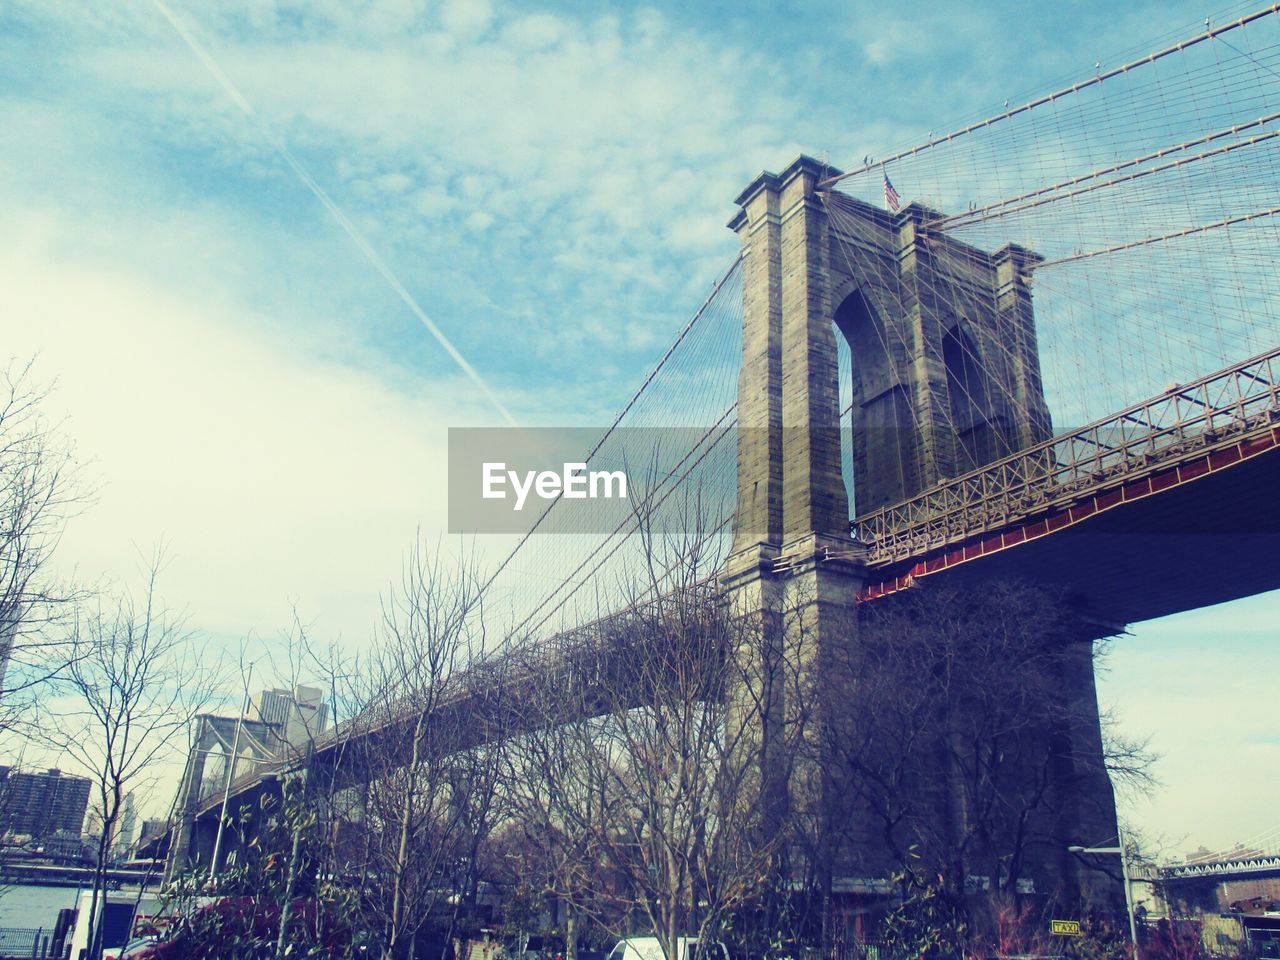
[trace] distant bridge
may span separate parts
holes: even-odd
[[[1157,871],[1158,876],[1164,879],[1175,880],[1208,877],[1233,877],[1280,876],[1280,854],[1273,854],[1246,857],[1212,862],[1172,865],[1159,867]]]
[[[1225,851],[1199,853],[1188,857],[1181,863],[1167,863],[1154,868],[1159,877],[1166,879],[1192,879],[1204,877],[1245,877],[1263,875],[1280,876],[1280,827],[1274,827]]]
[[[1175,913],[1204,911],[1214,913],[1229,909],[1232,904],[1257,898],[1275,899],[1276,882],[1280,880],[1280,828],[1274,828],[1227,850],[1197,854],[1177,863],[1169,862],[1157,864],[1143,863],[1131,866],[1133,879],[1153,885],[1159,899],[1165,901],[1165,908]]]
[[[29,863],[7,860],[0,862],[0,884],[26,884],[48,886],[82,886],[90,890],[96,870],[92,867]],[[159,885],[163,869],[158,865],[154,867],[107,867],[104,876],[108,885],[123,885],[136,886]]]

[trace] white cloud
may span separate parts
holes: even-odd
[[[518,47],[532,50],[542,50],[558,44],[569,34],[570,28],[561,18],[543,13],[538,13],[515,18],[503,30],[503,38]]]
[[[460,206],[460,201],[441,186],[433,186],[417,191],[413,199],[413,206],[416,211],[426,217],[433,219],[441,218]]]
[[[889,63],[893,58],[893,52],[889,43],[881,38],[869,42],[862,48],[868,62],[877,66]]]
[[[1274,799],[1279,790],[1280,745],[1271,700],[1263,692],[1280,686],[1280,669],[1272,653],[1280,639],[1280,593],[1271,593],[1135,626],[1133,636],[1119,638],[1113,645],[1106,670],[1099,677],[1099,702],[1116,710],[1126,734],[1150,738],[1151,749],[1160,756],[1153,770],[1162,783],[1149,797],[1123,799],[1122,813],[1172,845],[1171,853],[1184,853],[1183,842],[1222,850],[1274,826]]]
[[[403,173],[393,172],[376,177],[373,182],[373,186],[378,190],[386,194],[398,196],[403,193],[412,186],[414,182],[412,178]]]
[[[489,0],[443,0],[440,6],[440,18],[443,25],[452,35],[463,37],[469,37],[482,32],[489,26],[493,19],[493,9]]]
[[[748,120],[781,131],[782,103],[741,96],[738,79],[744,63],[724,60],[698,38],[675,33],[652,15],[637,16],[634,23],[601,18],[569,27],[553,15],[531,15],[514,21],[495,36],[444,47],[431,32],[417,32],[374,50],[348,37],[276,45],[246,44],[229,35],[208,41],[213,53],[262,114],[296,140],[324,141],[340,156],[371,152],[405,159],[406,167],[395,172],[430,183],[433,169],[469,171],[488,188],[507,187],[532,200],[530,183],[574,199],[591,216],[651,231],[674,211],[700,209],[721,220],[742,178],[740,152],[723,149]],[[105,83],[166,94],[173,122],[208,124],[210,108],[220,97],[184,48],[151,44],[145,53],[127,44],[95,55],[96,71]],[[761,165],[787,161],[769,147],[780,145],[754,147]],[[670,189],[669,178],[688,170],[678,191]],[[243,124],[232,115],[232,136],[244,137]],[[452,6],[445,6],[441,18],[463,17]]]
[[[67,429],[102,485],[93,503],[70,526],[58,556],[63,564],[122,576],[136,565],[137,553],[168,542],[171,560],[163,585],[167,597],[188,604],[195,627],[221,634],[273,634],[287,623],[292,599],[322,632],[362,641],[376,613],[377,597],[393,575],[416,527],[429,531],[445,529],[444,424],[475,415],[445,384],[431,394],[408,396],[366,372],[310,358],[277,332],[254,336],[250,319],[229,314],[225,306],[198,303],[137,274],[128,262],[103,264],[59,254],[71,225],[45,222],[37,232],[30,223],[12,222],[0,247],[0,295],[6,352],[38,356],[37,375],[59,381],[52,403],[67,413]]]
[[[680,28],[653,11],[578,17],[526,10],[493,15],[485,4],[430,7],[420,17],[396,5],[372,4],[384,21],[403,14],[404,30],[376,38],[339,3],[305,4],[238,1],[226,5],[172,4],[274,131],[299,152],[315,175],[389,257],[418,264],[428,300],[446,270],[453,280],[451,293],[547,318],[544,323],[516,327],[520,351],[565,370],[583,358],[630,348],[648,338],[621,335],[619,323],[586,328],[575,322],[605,296],[633,318],[657,325],[658,340],[677,330],[737,246],[723,225],[732,211],[732,198],[757,168],[786,163],[795,152],[796,120],[814,125],[779,89],[753,90],[743,78],[765,79],[776,71],[765,57]],[[175,34],[150,30],[155,14],[140,0],[133,9],[140,29],[107,34],[109,42],[84,43],[71,59],[92,84],[140,110],[152,147],[206,156],[211,173],[286,195],[289,177],[250,123],[236,112]],[[446,238],[465,232],[486,237],[486,252],[450,244]],[[572,268],[585,281],[559,284],[557,273]],[[181,169],[166,168],[162,176],[183,179]],[[505,264],[496,275],[488,260]]]

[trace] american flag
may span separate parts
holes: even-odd
[[[898,193],[887,176],[887,173],[882,171],[885,202],[889,210],[896,213],[899,209],[900,203],[900,198]]]

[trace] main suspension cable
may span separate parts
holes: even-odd
[[[869,172],[892,162],[921,153],[939,145],[951,142],[972,133],[1089,88],[1139,67],[1147,65],[1280,11],[1280,1],[1221,26],[1214,28],[1125,64],[1035,99],[952,132],[898,152],[891,156],[866,163],[856,169],[824,180],[818,186],[827,189],[844,180]]]

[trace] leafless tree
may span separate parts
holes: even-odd
[[[296,769],[285,778],[272,822],[271,854],[258,870],[244,869],[239,879],[247,892],[259,899],[273,898],[278,902],[279,914],[274,956],[282,960],[296,950],[306,950],[322,925],[349,923],[351,896],[343,890],[344,856],[351,827],[348,783],[344,781],[354,708],[352,683],[360,668],[360,657],[348,655],[336,641],[323,644],[314,640],[295,606],[291,625],[286,633],[282,662],[267,651],[263,657],[269,675],[294,696],[304,686],[320,684],[321,710],[304,714],[296,705],[275,734],[275,755],[294,757]],[[293,922],[295,899],[305,893],[315,901],[315,930]],[[247,854],[254,841],[242,837],[242,847]],[[323,746],[326,760],[317,759]]]
[[[315,901],[316,916],[371,934],[370,948],[387,959],[410,960],[420,954],[428,927],[447,945],[452,929],[476,900],[482,847],[497,813],[495,780],[502,746],[501,660],[485,663],[480,578],[470,557],[457,560],[419,541],[406,557],[399,581],[384,600],[382,620],[371,645],[357,655],[315,641],[297,614],[287,635],[285,657],[257,657],[257,671],[293,688],[302,683],[321,686],[335,715],[332,727],[284,730],[276,760],[283,770],[259,802],[233,805],[225,823],[235,845],[219,887],[280,908],[274,948],[279,957],[304,946],[308,933],[292,922],[298,898]]]
[[[566,906],[566,947],[574,950],[573,924],[578,911],[618,930],[638,924],[656,933],[669,957],[677,957],[680,937],[715,935],[728,914],[757,892],[773,852],[759,826],[763,806],[751,750],[745,748],[755,726],[741,711],[756,708],[734,693],[743,682],[741,646],[757,639],[720,600],[706,575],[714,569],[698,525],[690,524],[684,533],[659,536],[641,518],[642,570],[632,569],[616,612],[541,649],[523,699],[528,714],[522,735],[513,741],[508,789],[529,841],[541,847],[547,890]]]
[[[407,557],[399,585],[384,602],[382,625],[366,663],[367,680],[359,696],[359,715],[355,724],[361,747],[349,759],[359,767],[364,784],[360,803],[366,846],[363,869],[368,885],[366,900],[372,922],[383,930],[383,957],[413,960],[419,931],[459,893],[459,878],[488,822],[482,778],[492,767],[477,750],[494,738],[483,730],[484,714],[467,671],[480,660],[485,644],[481,580],[471,559],[456,562],[418,542]]]
[[[1073,836],[1060,835],[1063,825],[1084,813],[1067,814],[1063,804],[1084,804],[1109,788],[1092,680],[1093,658],[1089,629],[1062,598],[1022,583],[985,582],[980,589],[925,585],[900,596],[865,605],[840,658],[831,663],[827,749],[835,766],[846,774],[844,794],[854,801],[835,822],[848,825],[839,839],[853,849],[880,851],[858,867],[864,876],[901,875],[923,888],[941,879],[944,895],[961,907],[970,877],[987,877],[993,894],[1016,894],[1021,880],[1038,872],[1031,864],[1062,863]],[[1141,780],[1149,760],[1138,745],[1129,744],[1113,758],[1132,780]],[[1099,810],[1098,823],[1107,822],[1107,811]]]
[[[62,633],[51,628],[55,619],[65,614],[74,598],[71,589],[55,582],[48,565],[66,520],[78,507],[83,494],[72,447],[44,414],[48,392],[36,384],[31,364],[12,361],[0,373],[0,734],[14,727],[26,706],[23,695],[64,667],[70,655]]]
[[[197,714],[208,704],[217,688],[218,674],[205,665],[192,634],[186,629],[182,616],[164,607],[156,592],[158,561],[150,566],[140,598],[124,592],[115,597],[101,597],[81,607],[72,630],[71,643],[75,654],[57,680],[57,696],[45,705],[48,720],[41,724],[46,741],[94,781],[91,812],[99,826],[90,914],[93,936],[90,958],[101,954],[99,905],[105,889],[105,871],[125,798],[134,786],[156,775],[158,767],[187,745],[187,734]]]
[[[601,748],[603,722],[591,716],[598,701],[607,698],[597,664],[573,657],[549,662],[543,649],[527,662],[528,683],[521,695],[519,734],[513,738],[504,757],[503,784],[512,819],[505,826],[508,853],[514,858],[510,870],[512,887],[529,886],[536,895],[554,897],[563,916],[567,960],[576,960],[578,928],[582,914],[610,926],[617,926],[616,897],[609,896],[616,886],[599,841],[617,815],[615,793],[604,789],[607,779],[599,768],[611,760]]]

